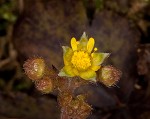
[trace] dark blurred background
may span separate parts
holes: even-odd
[[[85,31],[89,37],[94,37],[98,48],[100,52],[110,52],[111,55],[104,65],[112,65],[121,70],[123,74],[119,82],[113,87],[107,87],[101,84],[94,85],[94,84],[82,87],[77,90],[78,93],[84,93],[88,94],[88,103],[92,106],[93,110],[88,119],[150,119],[150,0],[0,0],[0,119],[59,119],[60,112],[56,96],[52,94],[43,95],[35,89],[32,82],[25,76],[22,65],[27,58],[38,57],[43,57],[49,66],[54,65],[57,69],[61,69],[63,66],[62,51],[61,45],[70,45],[70,41],[71,37],[76,37],[78,40],[84,31]]]

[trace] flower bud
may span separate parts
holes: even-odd
[[[47,94],[45,93],[49,93],[52,92],[53,88],[53,84],[52,79],[51,79],[48,77],[44,77],[41,79],[36,81],[35,84],[37,90],[41,92]]]
[[[31,80],[36,80],[42,78],[44,74],[45,70],[45,63],[43,59],[41,58],[32,58],[34,59],[29,59],[25,62],[23,66],[26,74]]]
[[[121,71],[112,66],[105,66],[101,68],[98,72],[98,81],[99,81],[105,85],[109,87],[115,85],[116,83],[120,78],[122,74]]]

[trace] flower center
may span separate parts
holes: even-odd
[[[72,57],[71,62],[75,68],[76,68],[80,71],[81,71],[85,70],[91,66],[91,61],[88,53],[83,51],[75,51]]]

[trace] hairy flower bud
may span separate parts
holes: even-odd
[[[47,94],[45,93],[49,93],[52,92],[53,88],[53,84],[52,79],[51,79],[48,77],[44,77],[41,79],[36,81],[35,84],[36,89],[41,92]]]
[[[98,72],[98,81],[99,81],[105,85],[109,87],[110,86],[112,86],[116,84],[116,83],[120,78],[122,73],[121,72],[121,71],[112,66],[105,66],[101,68]]]
[[[39,79],[43,77],[45,70],[45,63],[43,59],[41,58],[31,58],[33,59],[28,59],[24,64],[23,66],[26,74],[29,78],[33,80],[33,81]]]

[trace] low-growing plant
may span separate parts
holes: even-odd
[[[23,65],[26,75],[32,80],[35,85],[36,89],[45,94],[47,94],[56,91],[58,92],[57,99],[58,99],[58,103],[61,109],[61,119],[85,119],[91,114],[92,108],[86,101],[87,94],[81,94],[76,96],[74,93],[75,89],[87,84],[100,82],[108,87],[115,85],[118,80],[120,79],[121,75],[121,71],[112,66],[102,66],[102,64],[106,58],[110,57],[110,53],[98,53],[98,48],[94,47],[95,42],[94,38],[89,38],[88,40],[87,34],[86,36],[85,31],[78,42],[74,37],[71,40],[71,47],[66,46],[62,46],[63,50],[63,53],[64,67],[59,71],[54,70],[54,68],[49,68],[46,64],[43,58],[35,57],[27,60]]]

